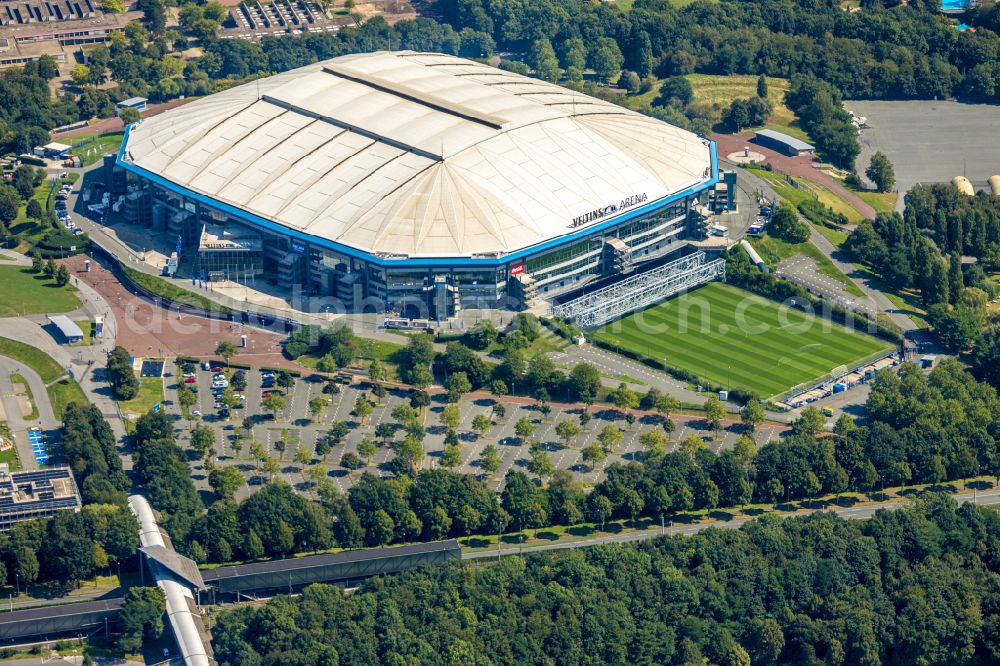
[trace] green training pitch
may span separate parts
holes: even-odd
[[[591,333],[591,337],[665,363],[669,366],[692,373],[718,386],[748,389],[765,398],[773,397],[801,384],[820,380],[841,366],[851,367],[894,348],[890,342],[857,332],[722,283],[712,283],[609,324]]]

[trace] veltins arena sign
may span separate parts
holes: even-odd
[[[623,199],[617,204],[612,204],[599,208],[576,217],[572,219],[571,227],[578,227],[583,225],[615,214],[645,202],[648,195],[644,192]]]

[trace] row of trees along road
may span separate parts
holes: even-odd
[[[689,537],[665,537],[636,544],[603,546],[508,558],[482,566],[452,564],[370,579],[349,595],[337,586],[312,585],[299,596],[279,596],[263,604],[222,612],[212,631],[215,656],[223,666],[262,666],[274,664],[410,664],[479,666],[546,663],[579,666],[598,664],[853,666],[920,664],[928,666],[969,666],[1000,662],[1000,581],[997,542],[1000,520],[995,509],[967,504],[958,509],[950,498],[931,494],[911,508],[880,512],[868,521],[845,521],[828,513],[785,519],[771,517],[749,523],[738,530],[706,530]]]

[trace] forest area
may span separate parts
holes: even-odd
[[[933,666],[984,665],[1000,661],[1000,585],[998,547],[1000,517],[994,509],[966,504],[960,508],[946,496],[931,495],[907,508],[879,512],[869,521],[847,521],[822,513],[803,518],[764,518],[736,530],[709,529],[690,537],[662,537],[639,544],[605,546],[512,558],[483,565],[466,563],[406,572],[394,577],[371,579],[350,595],[335,586],[312,585],[297,597],[279,596],[260,607],[246,607],[222,613],[213,629],[215,656],[223,666],[399,665],[614,664],[866,666],[910,664]]]

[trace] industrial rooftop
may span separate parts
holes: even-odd
[[[370,253],[423,257],[452,257],[505,254],[571,233],[574,219],[631,198],[651,203],[711,178],[710,146],[694,134],[609,103],[545,82],[452,56],[410,52],[380,52],[339,57],[224,91],[147,120],[132,128],[124,147],[122,160],[172,184],[298,231]]]

